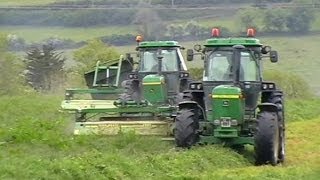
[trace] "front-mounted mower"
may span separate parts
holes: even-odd
[[[221,144],[236,148],[242,148],[247,144],[254,146],[257,164],[269,164],[275,165],[284,161],[285,155],[285,124],[284,115],[283,92],[277,88],[275,83],[271,82],[266,82],[262,80],[262,58],[270,56],[271,62],[277,62],[278,56],[276,51],[272,51],[270,46],[265,46],[260,43],[258,39],[254,38],[255,29],[248,29],[247,33],[247,37],[238,37],[222,38],[218,36],[220,33],[219,29],[214,28],[212,31],[213,38],[207,40],[204,46],[194,45],[194,50],[187,50],[188,60],[192,60],[194,54],[200,54],[204,62],[203,82],[193,82],[189,84],[189,89],[184,92],[184,101],[179,104],[179,109],[175,123],[175,141],[177,146],[182,147],[189,147],[196,144]]]
[[[106,86],[110,85],[111,80],[108,75],[108,69],[116,69],[115,74],[115,86],[111,86],[108,90],[112,89],[114,93],[118,98],[114,100],[108,97],[105,97],[98,87],[91,88],[90,93],[95,92],[101,96],[92,96],[94,99],[86,100],[75,100],[72,95],[73,91],[67,90],[67,97],[62,103],[63,109],[69,110],[75,113],[76,117],[75,129],[74,134],[103,134],[112,135],[127,131],[135,131],[136,134],[149,135],[161,135],[166,136],[172,133],[173,117],[176,115],[177,103],[182,100],[182,91],[187,89],[189,81],[189,76],[181,51],[182,47],[175,41],[141,41],[141,36],[137,36],[138,45],[136,49],[137,61],[134,61],[132,54],[127,54],[125,60],[117,62],[117,67],[111,68],[111,66],[105,67],[105,72],[100,79],[109,82]],[[92,73],[91,78],[87,78],[87,82],[91,81],[96,83],[99,66]],[[129,69],[121,67],[126,61],[134,67],[130,74],[123,70]],[[127,74],[127,78],[123,81],[119,79],[123,73]],[[118,82],[123,87],[118,87]],[[86,92],[86,90],[81,90],[81,92]],[[79,93],[79,90],[75,92]]]

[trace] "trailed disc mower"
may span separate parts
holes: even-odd
[[[182,47],[176,41],[141,41],[141,37],[137,37],[138,44],[136,50],[137,61],[134,59],[132,54],[127,54],[125,58],[120,58],[116,64],[106,65],[102,66],[98,63],[95,70],[86,74],[86,80],[90,88],[82,90],[76,89],[70,89],[66,91],[66,98],[62,103],[62,108],[71,111],[76,115],[74,134],[101,134],[114,135],[122,132],[133,131],[137,134],[167,136],[172,134],[174,118],[176,114],[177,105],[182,99],[182,92],[188,88],[189,76],[181,51]],[[91,99],[76,99],[75,94],[82,94],[87,93],[91,94]]]

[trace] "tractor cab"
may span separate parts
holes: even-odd
[[[205,94],[210,94],[213,88],[220,85],[232,85],[240,88],[245,99],[245,106],[247,110],[252,112],[257,106],[258,100],[259,99],[262,85],[262,65],[261,61],[265,54],[270,53],[271,61],[273,62],[277,62],[277,51],[271,51],[271,47],[262,45],[258,39],[254,38],[255,32],[253,29],[249,29],[247,33],[247,37],[223,38],[219,37],[219,29],[214,28],[212,31],[213,38],[207,40],[202,49],[197,44],[194,49],[199,52],[201,51],[204,61],[204,72],[202,82],[203,89]],[[209,101],[205,100],[206,109],[210,112],[212,108]]]
[[[172,99],[177,99],[177,95],[188,87],[188,83],[189,75],[184,59],[181,52],[182,47],[175,41],[142,41],[142,38],[137,37],[137,41],[138,45],[136,49],[137,53],[138,61],[136,62],[137,66],[133,72],[129,76],[129,80],[125,81],[124,84],[125,89],[129,89],[128,91],[132,92],[132,96],[127,93],[125,94],[126,100],[130,99],[137,100],[141,100],[147,97],[142,92],[145,86],[149,86],[151,81],[155,84],[161,79],[163,82],[160,88],[166,92],[162,92],[169,98],[163,98],[171,102],[176,101]],[[147,94],[151,93],[153,91],[149,91],[144,93]],[[152,81],[158,78],[157,82]],[[144,83],[144,81],[149,82],[149,83]]]

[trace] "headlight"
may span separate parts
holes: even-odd
[[[269,89],[274,89],[274,84],[269,84],[268,88],[269,86]]]
[[[216,126],[220,125],[220,120],[214,120],[213,124]]]
[[[262,89],[265,90],[268,88],[267,84],[263,84]]]
[[[275,90],[276,88],[275,84],[271,82],[264,82],[262,85],[262,90]]]
[[[190,89],[195,89],[196,87],[196,85],[195,84],[191,84],[190,87]]]
[[[180,78],[187,77],[189,77],[189,74],[187,73],[181,73],[180,76]]]
[[[237,120],[231,120],[231,125],[235,126],[239,124],[238,123]]]
[[[201,90],[202,88],[202,84],[198,84],[197,87],[198,90]]]

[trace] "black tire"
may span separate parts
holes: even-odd
[[[191,92],[181,92],[183,93],[178,93],[176,97],[175,98],[175,104],[179,104],[180,102],[187,101],[191,101],[193,100],[193,96],[192,96]]]
[[[191,92],[183,92],[183,95],[182,96],[184,101],[193,101],[194,100],[193,96]]]
[[[254,138],[254,146],[256,158],[256,165],[260,165],[267,164],[277,165],[279,163],[279,159],[278,154],[279,156],[280,142],[280,137],[279,126],[278,117],[276,113],[274,112],[269,112],[263,111],[258,114],[258,115],[256,132]]]
[[[286,147],[285,140],[285,125],[284,108],[284,103],[282,93],[276,92],[273,92],[268,100],[268,102],[276,104],[278,108],[278,112],[279,128],[280,137],[279,146],[279,152],[278,159],[279,157],[279,162],[283,163],[285,160],[285,145]]]
[[[198,128],[199,130],[199,125],[198,118],[196,114],[193,109],[183,109],[179,111],[175,121],[175,125],[174,132],[175,142],[178,147],[186,148],[190,148],[191,146],[196,144],[199,140],[199,136],[197,132]]]

